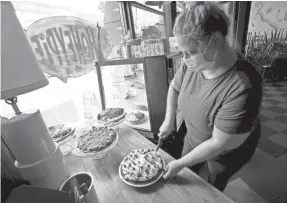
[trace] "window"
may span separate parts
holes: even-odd
[[[135,1],[137,2],[148,7],[153,9],[159,11],[163,12],[163,3],[165,2],[157,1]]]
[[[177,9],[176,7],[177,13],[178,13],[182,12],[185,7],[185,3],[180,1],[176,1],[176,5]]]
[[[18,103],[20,110],[24,111],[28,109],[40,109],[43,117],[47,125],[51,125],[70,122],[76,122],[83,118],[87,110],[95,113],[101,110],[101,105],[96,71],[91,71],[91,72],[83,76],[75,78],[69,78],[68,82],[64,83],[57,78],[47,75],[50,84],[45,87],[18,97]],[[69,16],[78,17],[87,21],[93,24],[99,23],[103,27],[105,23],[105,6],[104,2],[93,1],[85,2],[85,3],[77,1],[68,2],[58,1],[13,2],[12,3],[16,11],[16,13],[24,30],[27,30],[32,23],[41,19],[52,16]],[[1,101],[1,117],[14,112],[13,111],[12,107]],[[93,94],[93,107],[89,107],[89,109],[84,104],[84,100],[83,98],[86,93]]]
[[[165,36],[165,32],[164,17],[163,12],[156,11],[152,11],[152,10],[148,8],[146,10],[142,9],[147,7],[143,4],[143,8],[138,2],[137,4],[133,3],[132,4],[132,15],[134,23],[135,34],[136,38],[140,38],[143,40],[149,39],[162,38]]]
[[[116,1],[107,1],[103,3],[102,3],[104,7],[104,27],[108,34],[112,44],[112,50],[106,60],[111,60],[122,59],[124,58],[121,47],[121,41],[122,43],[125,28],[124,27],[123,19],[121,18],[120,3]],[[102,43],[105,44],[107,43]]]

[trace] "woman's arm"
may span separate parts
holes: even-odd
[[[185,167],[192,166],[198,163],[200,163],[208,160],[217,156],[223,152],[229,150],[234,149],[241,145],[246,139],[250,134],[250,132],[241,134],[227,134],[219,130],[218,128],[214,127],[214,129],[213,134],[211,139],[207,140],[199,145],[197,147],[180,159],[172,161],[168,164],[165,170],[166,171],[163,177],[165,179],[173,177]]]
[[[170,85],[168,92],[167,99],[167,103],[165,119],[159,130],[160,130],[159,134],[157,135],[160,137],[166,138],[171,134],[174,129],[175,120],[176,116],[177,102],[179,93],[178,92],[173,86],[174,85]]]
[[[214,130],[211,139],[207,140],[199,145],[185,156],[178,160],[178,164],[183,167],[186,167],[194,165],[198,163],[203,162],[217,156],[222,153],[226,151],[234,149],[240,146],[246,139],[250,134],[250,132],[245,133],[241,134],[232,134],[234,135],[227,134],[219,130],[218,128],[214,127]]]
[[[179,94],[176,89],[175,90],[171,84],[168,91],[167,102],[166,113],[165,117],[165,121],[169,123],[173,123],[175,122],[176,114],[176,110],[178,106],[178,96]]]

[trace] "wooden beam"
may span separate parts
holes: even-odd
[[[132,58],[130,59],[116,60],[106,61],[102,61],[98,64],[101,66],[110,66],[121,65],[125,65],[134,64],[143,63],[144,59],[142,58]]]
[[[166,37],[172,37],[173,35],[173,28],[175,21],[177,13],[176,12],[176,7],[177,2],[173,1],[172,2],[168,4],[164,4],[163,7],[164,12],[165,24]]]

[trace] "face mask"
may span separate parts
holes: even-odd
[[[187,57],[184,56],[183,59],[186,65],[194,71],[202,71],[213,67],[215,63],[215,60],[217,56],[218,50],[218,43],[220,40],[217,33],[214,33],[210,39],[206,48],[202,53],[198,53],[190,55]],[[211,47],[216,47],[216,50],[211,50]]]

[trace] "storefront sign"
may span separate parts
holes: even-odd
[[[67,79],[73,77],[78,77],[88,73],[95,68],[95,63],[98,59],[98,37],[98,28],[94,25],[86,21],[79,18],[73,17],[55,16],[57,17],[48,17],[35,22],[27,30],[27,36],[30,42],[38,60],[45,72],[53,76],[60,78],[63,82],[67,82]],[[107,35],[101,35],[101,37],[107,37]],[[104,41],[108,41],[106,38]]]

